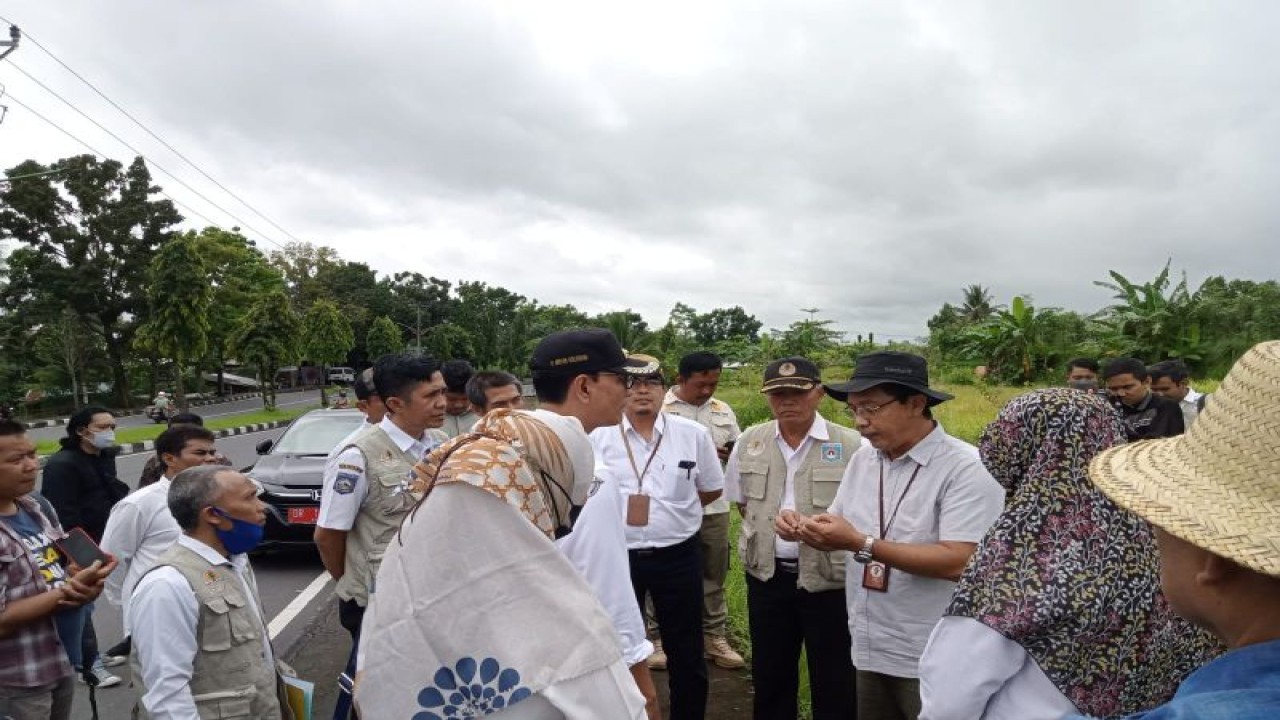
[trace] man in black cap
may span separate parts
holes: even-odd
[[[725,494],[738,506],[742,520],[738,548],[745,574],[752,659],[754,720],[797,717],[800,652],[803,647],[807,661],[813,720],[848,720],[855,717],[855,690],[844,582],[847,552],[824,552],[798,543],[794,529],[807,518],[828,511],[847,466],[861,442],[856,432],[826,420],[816,412],[824,396],[818,366],[804,357],[786,357],[767,365],[762,388],[774,419],[748,428],[735,444],[726,467]]]
[[[656,689],[645,660],[655,649],[647,639],[643,619],[632,587],[623,517],[623,502],[616,482],[597,476],[599,485],[582,508],[571,533],[555,541],[560,550],[586,580],[615,626],[622,655],[646,701],[646,710],[651,720],[660,720]],[[602,427],[620,424],[628,391],[638,376],[631,371],[642,370],[647,363],[628,359],[616,337],[606,329],[585,329],[556,332],[543,339],[535,349],[529,366],[540,407],[531,414],[549,414],[577,418],[585,434]]]
[[[930,387],[925,359],[901,352],[878,352],[860,356],[850,382],[825,386],[827,395],[848,405],[858,431],[870,444],[852,457],[829,511],[805,520],[794,531],[801,541],[818,549],[851,551],[856,562],[846,575],[846,597],[857,681],[857,707],[859,720],[915,720],[920,712],[918,665],[930,632],[945,611],[958,578],[980,540],[1002,511],[1004,492],[981,463],[975,447],[946,434],[932,416],[930,408],[953,397]]]

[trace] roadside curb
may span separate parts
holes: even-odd
[[[266,423],[259,423],[212,431],[216,438],[221,438],[253,433],[279,428],[290,424],[293,420],[279,420]],[[138,442],[120,445],[121,451],[117,457],[121,457],[134,454],[154,451],[154,440],[147,440]]]
[[[259,397],[261,393],[247,393],[220,397],[212,399],[192,401],[188,403],[188,407],[200,407],[225,403],[242,401]],[[47,420],[38,420],[25,423],[27,430],[63,426],[68,423],[69,417]],[[142,414],[146,409],[111,411],[117,417],[124,417]]]
[[[291,423],[292,419],[258,423],[211,431],[216,438],[222,438],[260,432],[275,429],[286,426]],[[128,443],[119,445],[120,451],[117,458],[140,453],[146,453],[154,450],[154,440],[146,440],[141,442]],[[41,455],[39,461],[42,468],[50,455]]]

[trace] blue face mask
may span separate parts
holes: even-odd
[[[214,528],[217,535],[226,550],[231,554],[237,554],[246,553],[253,550],[261,543],[265,530],[265,526],[235,518],[215,506],[212,510],[220,516],[231,521],[233,527],[229,530]]]

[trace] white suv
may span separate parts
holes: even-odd
[[[331,367],[328,372],[328,382],[334,384],[344,384],[348,385],[353,383],[355,378],[355,372],[353,368],[349,367]]]

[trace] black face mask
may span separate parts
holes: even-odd
[[[555,503],[551,501],[549,510],[556,527],[555,532],[555,539],[560,539],[570,534],[584,506],[571,504],[567,523],[559,515]],[[539,469],[539,473],[549,489],[553,488],[567,499],[571,497],[569,492],[565,488],[546,472]]]

